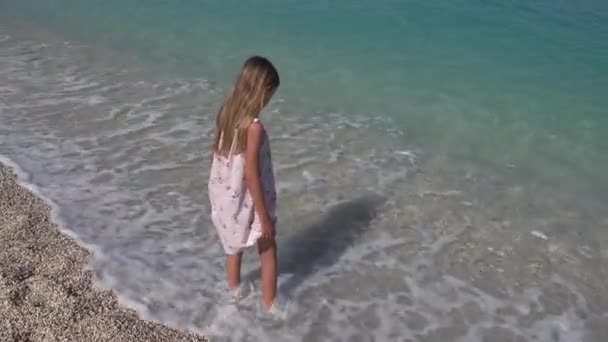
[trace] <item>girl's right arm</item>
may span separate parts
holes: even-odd
[[[262,188],[260,176],[259,157],[259,153],[262,142],[264,130],[261,124],[257,122],[252,122],[247,129],[247,140],[245,152],[245,175],[247,186],[252,197],[254,207],[261,221],[263,237],[268,239],[275,237],[275,232],[274,227],[267,210]]]

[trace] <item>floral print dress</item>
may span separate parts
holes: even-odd
[[[253,206],[253,202],[245,181],[245,159],[242,153],[235,154],[231,152],[228,156],[223,156],[216,153],[213,157],[208,187],[211,206],[211,218],[226,254],[231,255],[239,253],[244,249],[255,244],[262,234],[260,219]],[[276,192],[275,181],[268,135],[264,129],[259,156],[259,161],[261,185],[266,206],[271,219],[276,223]],[[256,118],[253,122],[259,122]]]

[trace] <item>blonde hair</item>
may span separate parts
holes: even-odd
[[[213,146],[213,151],[222,155],[226,155],[232,151],[242,152],[246,146],[247,128],[259,115],[261,111],[280,84],[278,72],[268,59],[258,56],[253,56],[246,60],[238,75],[233,89],[219,110],[216,120],[216,131]]]

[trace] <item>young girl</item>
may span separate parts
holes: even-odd
[[[269,140],[265,130],[258,118],[261,111],[267,104],[278,87],[280,82],[277,70],[265,57],[253,56],[245,62],[238,76],[233,90],[218,112],[216,122],[216,135],[212,149],[213,157],[208,187],[211,205],[211,217],[226,255],[227,289],[237,297],[240,287],[240,270],[243,250],[257,243],[261,264],[262,291],[265,308],[270,309],[275,301],[277,289],[277,249],[275,241],[276,227],[276,193]]]

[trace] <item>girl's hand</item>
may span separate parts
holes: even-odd
[[[276,234],[275,226],[270,220],[269,223],[263,224],[262,225],[262,234],[261,238],[268,240],[273,240]]]

